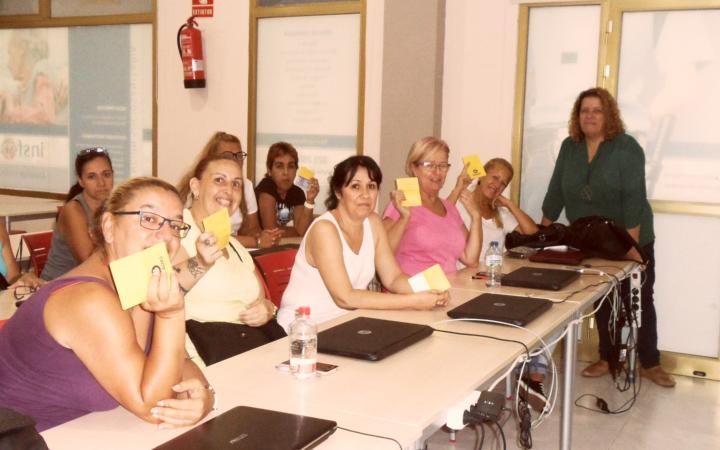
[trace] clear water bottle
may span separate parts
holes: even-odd
[[[310,307],[304,306],[298,308],[296,312],[296,319],[289,325],[290,349],[290,370],[296,378],[303,379],[308,378],[315,375],[317,356],[317,327],[310,319]]]
[[[502,274],[502,253],[498,241],[492,241],[487,251],[486,252],[485,259],[487,274],[486,286],[491,288],[500,286]]]

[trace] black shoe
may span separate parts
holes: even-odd
[[[523,378],[517,381],[520,385],[520,396],[530,404],[530,406],[538,412],[542,412],[546,408],[548,401],[545,392],[543,381],[537,381],[527,378]]]

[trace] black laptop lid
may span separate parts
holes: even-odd
[[[433,330],[430,326],[364,317],[358,317],[318,333],[318,348],[319,352],[375,361],[382,359],[403,349],[431,335]]]
[[[522,326],[524,326],[528,323],[536,318],[552,306],[552,301],[545,299],[497,294],[484,293],[455,308],[447,313],[451,318],[466,318],[490,320]]]
[[[501,284],[505,286],[557,291],[560,290],[574,281],[580,276],[579,272],[568,270],[555,269],[532,267],[522,267],[510,273],[502,276]]]
[[[244,406],[238,406],[180,435],[156,448],[161,450],[220,449],[240,450],[261,449],[276,450],[313,448],[334,432],[337,426],[336,422],[328,420]]]

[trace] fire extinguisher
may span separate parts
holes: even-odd
[[[187,20],[179,29],[177,35],[177,40],[178,50],[182,61],[184,77],[184,88],[203,88],[206,86],[203,55],[201,31],[197,27],[195,20],[195,16],[191,16]]]

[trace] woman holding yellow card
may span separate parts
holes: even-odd
[[[184,357],[185,305],[180,285],[188,288],[210,267],[218,251],[212,242],[206,243],[213,235],[202,235],[198,242],[199,257],[184,262],[167,272],[156,266],[152,269],[146,297],[140,304],[123,309],[110,270],[109,264],[163,243],[171,260],[176,260],[181,239],[190,227],[182,220],[182,204],[174,187],[158,178],[129,179],[114,190],[96,216],[94,237],[101,242],[89,258],[66,274],[47,283],[23,304],[0,331],[0,404],[32,417],[41,431],[94,411],[110,410],[120,405],[139,417],[163,428],[192,425],[208,414],[214,404],[214,393],[197,366]]]
[[[286,330],[295,316],[296,308],[308,305],[311,309],[311,318],[318,324],[340,316],[355,308],[376,309],[401,309],[424,310],[445,306],[448,300],[448,291],[427,290],[422,292],[413,292],[407,277],[401,270],[392,254],[385,231],[375,209],[382,173],[373,159],[366,156],[353,156],[336,165],[330,181],[330,193],[325,202],[328,211],[316,219],[311,225],[300,246],[293,266],[289,283],[283,295],[278,321]],[[385,294],[366,289],[376,273],[390,292]]]
[[[391,195],[392,201],[387,207],[383,216],[383,223],[387,231],[389,243],[402,270],[409,274],[416,274],[435,264],[439,264],[445,273],[456,272],[458,261],[469,267],[478,266],[479,250],[483,240],[480,213],[469,192],[461,195],[460,200],[466,207],[471,216],[471,223],[466,227],[453,201],[440,198],[440,191],[444,185],[449,167],[449,147],[444,141],[434,137],[424,137],[413,144],[406,160],[405,170],[408,176],[417,178],[419,189],[419,202],[407,204],[408,195],[400,186]]]
[[[230,217],[236,212],[242,199],[243,187],[242,167],[237,160],[223,156],[211,156],[201,160],[194,169],[189,185],[192,201],[191,207],[184,210],[183,220],[193,227],[183,240],[180,254],[189,257],[196,255],[195,242],[201,230],[212,232],[218,241],[223,253],[208,272],[185,296],[188,336],[187,353],[199,363],[208,365],[284,336],[285,334],[274,319],[277,307],[265,297],[263,287],[257,276],[253,259],[245,248],[235,237],[230,235]]]

